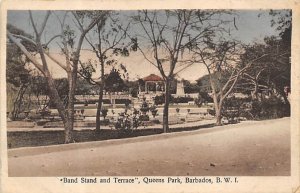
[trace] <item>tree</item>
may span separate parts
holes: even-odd
[[[242,62],[247,62],[251,60],[260,54],[264,54],[269,55],[261,60],[255,62],[254,67],[246,73],[243,79],[245,87],[251,91],[253,95],[251,96],[255,99],[258,99],[258,92],[262,90],[268,91],[270,93],[279,95],[284,98],[285,104],[290,104],[284,91],[285,87],[290,87],[290,81],[291,67],[290,63],[291,51],[291,27],[292,29],[291,17],[292,13],[291,10],[272,10],[268,13],[273,17],[271,21],[271,26],[276,26],[276,30],[280,33],[278,37],[274,36],[269,37],[265,37],[264,43],[257,43],[253,45],[248,46],[245,50],[245,52],[242,57]]]
[[[263,91],[268,91],[269,89],[268,84],[267,86],[268,79],[265,75],[268,70],[272,65],[272,58],[270,55],[269,57],[265,57],[260,60],[256,61],[252,66],[250,70],[249,68],[243,75],[242,79],[238,81],[238,86],[242,91],[251,93],[252,99],[257,99],[260,97],[257,95]],[[241,56],[241,62],[243,63],[247,63],[252,60],[256,58],[257,56],[266,53],[264,54],[268,54],[265,51],[266,46],[262,44],[255,43],[255,44],[247,46],[244,47],[245,51]]]
[[[104,19],[100,21],[96,24],[95,33],[96,31],[95,37],[90,36],[86,37],[87,42],[88,42],[96,56],[98,60],[98,64],[95,65],[100,67],[100,81],[96,81],[92,79],[92,74],[96,70],[87,69],[93,65],[89,64],[85,64],[81,65],[83,73],[80,73],[92,84],[99,85],[99,94],[97,110],[96,117],[96,131],[100,131],[100,113],[102,108],[103,94],[104,88],[106,88],[106,83],[105,68],[109,66],[114,66],[118,64],[118,61],[114,58],[119,55],[124,56],[129,56],[129,51],[128,47],[132,44],[130,42],[126,44],[124,42],[129,25],[128,23],[125,28],[126,29],[122,29],[123,25],[119,22],[121,21],[117,18],[117,13],[110,11],[102,11],[104,15]],[[93,12],[81,12],[78,19],[81,18],[93,18],[99,11]],[[127,73],[126,69],[121,63],[120,66],[123,71],[124,69],[124,73]]]
[[[7,43],[6,60],[7,67],[6,70],[6,75],[7,87],[9,96],[8,99],[13,101],[11,105],[8,101],[8,110],[11,111],[11,117],[13,120],[17,118],[19,114],[22,110],[21,105],[24,99],[24,95],[27,90],[30,83],[31,77],[31,70],[27,68],[28,60],[24,56],[21,50],[14,44],[8,41]],[[16,34],[24,36],[30,38],[31,36],[23,31],[13,26],[8,24],[8,28]],[[23,41],[27,48],[31,46],[27,42]]]
[[[277,38],[273,36],[265,38],[265,43],[257,45],[257,44],[247,48],[245,53],[241,59],[245,62],[251,60],[257,56],[257,54],[263,54],[267,55],[264,59],[255,62],[253,68],[247,72],[243,78],[248,89],[252,91],[252,96],[254,99],[258,99],[258,92],[265,89],[268,93],[277,94],[284,98],[285,104],[290,104],[284,91],[285,86],[290,86],[290,77],[291,67],[289,62],[290,54],[290,50],[285,47],[284,43],[281,38]]]
[[[105,81],[105,90],[109,92],[121,92],[127,89],[127,87],[124,81],[121,77],[120,73],[117,69],[113,68],[110,73],[106,76]]]
[[[8,46],[7,51],[7,60],[6,62],[8,67],[6,68],[6,72],[7,88],[10,92],[10,94],[11,94],[9,98],[13,98],[12,105],[9,109],[12,108],[11,111],[11,115],[13,120],[17,118],[21,110],[21,106],[23,99],[23,97],[28,87],[30,78],[30,72],[25,67],[26,62],[22,60],[22,54],[13,46]],[[12,97],[14,91],[16,94],[16,96]]]
[[[211,88],[209,80],[209,78],[210,80],[209,75],[205,75],[201,77],[196,80],[196,84],[199,88],[200,92],[211,92]]]
[[[243,75],[246,71],[252,67],[254,62],[259,60],[266,55],[259,55],[250,61],[247,61],[247,63],[242,63],[240,59],[244,49],[235,41],[227,41],[221,39],[215,43],[212,41],[208,41],[205,46],[196,46],[192,49],[195,55],[193,61],[194,62],[202,63],[206,68],[208,73],[210,86],[212,90],[212,95],[213,99],[216,118],[216,125],[221,125],[222,113],[223,105],[225,100],[233,90],[236,85],[238,81]]]
[[[142,10],[144,11],[138,11],[137,15],[133,17],[135,24],[139,26],[137,36],[131,39],[141,40],[138,45],[138,48],[148,62],[157,68],[163,78],[165,85],[165,100],[163,114],[163,132],[169,132],[168,115],[170,88],[170,83],[173,78],[174,80],[175,75],[183,69],[188,67],[185,62],[185,58],[190,54],[185,51],[189,51],[193,44],[197,40],[204,40],[204,38],[211,38],[212,32],[216,30],[220,24],[218,16],[223,12],[210,10],[202,11],[204,10],[174,10],[152,11]]]
[[[128,92],[133,96],[131,97],[136,97],[134,98],[138,97],[139,89],[140,83],[139,85],[139,80],[135,80],[137,81],[130,81],[126,82],[127,88],[128,86]]]
[[[265,42],[270,46],[274,47],[272,49],[277,51],[274,54],[275,58],[274,64],[276,65],[274,74],[277,73],[277,75],[271,79],[276,88],[283,97],[285,101],[285,103],[289,105],[289,101],[287,99],[285,91],[284,93],[284,89],[287,85],[290,89],[291,85],[291,52],[292,18],[292,10],[271,10],[269,14],[273,16],[273,18],[271,21],[271,26],[277,26],[276,30],[279,32],[279,39],[274,41],[274,38],[269,39],[272,41]],[[274,45],[276,48],[275,50]]]
[[[184,85],[185,94],[186,93],[197,93],[199,92],[199,88],[197,84],[194,84],[187,80],[182,79],[182,81]]]
[[[49,18],[52,13],[49,11],[45,12],[45,16],[43,20],[39,29],[36,25],[31,11],[29,11],[29,15],[31,24],[34,32],[35,38],[30,38],[17,34],[15,34],[8,29],[7,34],[9,40],[19,47],[22,52],[41,73],[41,74],[47,78],[47,80],[49,91],[49,96],[55,105],[64,124],[65,132],[65,143],[69,143],[74,141],[73,136],[74,108],[74,97],[78,70],[78,66],[81,48],[85,37],[88,32],[103,18],[102,14],[97,15],[88,25],[88,26],[81,30],[79,36],[77,44],[75,46],[75,42],[74,33],[70,29],[68,25],[65,25],[65,20],[68,13],[71,13],[76,19],[78,14],[74,11],[72,12],[65,12],[63,19],[61,20],[57,17],[60,23],[61,27],[61,33],[52,37],[48,42],[42,42],[42,36],[46,27]],[[48,64],[46,55],[57,64],[61,67],[67,72],[69,89],[68,96],[68,103],[66,108],[56,89],[54,80],[49,70]],[[65,56],[66,61],[66,65],[61,63],[53,57],[49,51],[48,45],[55,39],[59,37],[62,39],[62,51]],[[22,40],[28,42],[35,47],[40,58],[39,60],[29,51],[21,41]],[[83,24],[78,21],[78,25]]]

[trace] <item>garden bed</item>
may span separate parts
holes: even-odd
[[[7,140],[8,148],[30,147],[39,146],[43,146],[63,144],[64,142],[64,131],[15,131],[7,133]],[[120,131],[114,130],[108,130],[102,129],[99,133],[94,130],[86,130],[74,131],[74,138],[76,142],[100,141],[104,140],[115,139],[129,138],[141,136],[145,136],[159,134],[163,133],[162,128],[151,128],[147,129],[138,129],[133,131],[129,133],[125,133]],[[175,128],[171,129],[171,132],[175,132],[188,131],[195,130],[203,128],[209,128],[214,126],[214,124],[207,124],[205,125],[189,127],[185,127]]]

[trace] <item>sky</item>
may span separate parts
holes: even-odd
[[[264,37],[274,35],[278,35],[278,33],[275,29],[275,27],[271,27],[271,17],[268,13],[268,9],[264,11],[260,10],[237,10],[235,16],[235,23],[238,29],[232,31],[232,36],[236,39],[246,44],[250,44],[254,42],[262,42]],[[140,52],[132,52],[129,57],[118,57],[118,61],[125,65],[129,73],[129,79],[135,79],[144,77],[152,73],[159,75],[159,71],[145,59]],[[21,29],[30,34],[33,34],[33,30],[29,18],[28,11],[16,11],[10,10],[8,13],[7,22]],[[178,74],[178,78],[194,81],[207,73],[205,67],[200,64],[196,64],[188,68]],[[45,41],[49,40],[54,35],[58,34],[60,29],[58,25],[57,18],[62,16],[62,12],[57,12],[56,16],[52,13],[49,19],[46,28],[42,37]],[[65,77],[66,75],[57,65],[50,61],[49,62],[49,68],[55,78]],[[44,17],[45,13],[44,11],[33,11],[33,16],[37,26],[39,26]],[[96,60],[94,54],[86,50],[82,50],[81,55],[81,60],[87,60],[89,59]],[[57,42],[53,41],[52,44],[52,51],[56,58],[63,62],[63,57],[58,52]],[[73,25],[75,33],[79,31],[74,26],[74,22],[71,18],[68,18],[66,24]],[[133,13],[132,11],[121,11],[120,14],[129,15]],[[85,42],[82,48],[88,48],[87,42]],[[122,21],[122,15],[120,21],[126,23],[126,19]],[[258,17],[259,13],[262,16]]]

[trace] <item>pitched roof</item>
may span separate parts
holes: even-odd
[[[143,78],[144,81],[163,81],[163,79],[159,76],[154,74],[150,74],[150,75]]]

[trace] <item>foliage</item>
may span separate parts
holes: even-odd
[[[128,92],[133,96],[131,97],[135,97],[135,99],[138,95],[139,89],[139,82],[137,81],[127,81],[126,84],[128,88]]]
[[[202,92],[211,92],[211,88],[210,83],[209,81],[210,77],[209,75],[205,75],[201,77],[196,80],[196,84],[199,88],[199,91]]]
[[[257,55],[262,54],[267,55],[262,59],[255,62],[250,70],[244,74],[243,79],[239,83],[241,92],[248,93],[252,92],[252,97],[257,100],[258,96],[258,93],[266,92],[270,92],[274,94],[279,94],[285,99],[285,103],[289,103],[286,96],[284,92],[284,87],[290,87],[291,77],[290,78],[291,72],[290,58],[291,56],[291,44],[292,14],[291,10],[272,10],[268,13],[272,16],[271,25],[274,26],[279,33],[279,37],[273,36],[269,37],[265,37],[263,43],[256,43],[252,45],[245,47],[245,52],[241,58],[242,63],[246,63],[256,57]]]
[[[211,98],[207,92],[199,92],[198,96],[199,97],[195,99],[195,104],[200,107],[201,107],[203,103],[212,103],[213,101],[212,96]]]
[[[25,101],[24,100],[25,93],[28,92],[28,88],[32,79],[31,70],[28,66],[28,60],[19,48],[9,40],[7,43],[6,58],[6,71],[7,91],[9,92],[8,97],[7,105],[8,112],[11,112],[11,119],[17,119],[20,113],[27,108],[29,108],[29,104],[27,107],[24,106]],[[6,29],[13,31],[17,35],[21,35],[25,37],[30,38],[31,36],[23,31],[9,24],[8,24]],[[21,40],[25,47],[31,48],[32,45],[27,41]],[[33,47],[30,51],[36,51]]]
[[[139,121],[143,122],[148,121],[150,120],[149,115],[145,114],[141,114],[139,117]]]
[[[271,97],[263,98],[262,100],[254,99],[250,98],[252,97],[244,98],[239,98],[231,97],[226,99],[223,106],[222,112],[222,116],[226,117],[236,118],[240,117],[238,116],[244,117],[249,120],[256,119],[254,120],[268,119],[272,119],[279,118],[290,115],[290,109],[288,104],[284,103],[283,99],[274,95],[269,96]]]
[[[6,78],[7,82],[12,84],[16,87],[18,87],[22,84],[26,84],[29,80],[30,73],[30,69],[26,68],[26,64],[28,63],[28,59],[25,57],[24,59],[24,55],[20,48],[18,47],[9,41],[7,44],[6,59]],[[13,33],[17,35],[21,35],[27,37],[27,38],[31,38],[31,36],[23,31],[12,25],[8,24],[7,26],[7,30],[9,30]],[[27,41],[21,40],[21,42],[25,44],[29,42]],[[29,47],[28,45],[26,44]]]
[[[199,87],[195,82],[194,84],[187,80],[181,80],[183,81],[184,89],[185,93],[195,93],[199,92]]]
[[[20,87],[22,84],[26,84],[29,82],[30,76],[30,71],[25,67],[26,63],[22,58],[23,55],[17,47],[13,45],[7,47],[6,58],[7,59],[6,62],[7,66],[6,71],[6,79],[8,83],[12,84],[16,87]]]
[[[169,96],[170,103],[187,103],[191,101],[195,101],[194,100],[192,97],[186,96],[172,97],[174,96],[170,95]],[[155,104],[158,105],[164,104],[165,96],[164,94],[160,95],[155,96],[154,101]]]
[[[35,45],[30,41],[29,40],[33,38],[33,36],[14,26],[8,23],[7,26],[7,30],[11,32],[10,33],[20,36],[24,36],[26,38],[21,39],[21,42],[24,46],[29,52],[36,52],[37,50],[36,45]],[[15,47],[14,51],[19,52],[19,54],[21,54],[21,50],[15,45],[11,44],[7,47],[13,46],[11,47]],[[27,61],[27,58],[26,59]]]
[[[276,96],[273,95],[268,98],[265,98],[262,100],[261,101],[255,100],[252,102],[252,106],[251,113],[255,119],[269,119],[280,118],[286,116],[290,116],[290,107],[289,105],[284,103],[284,101]]]
[[[223,105],[222,114],[223,117],[227,118],[229,124],[230,123],[235,123],[237,122],[240,115],[241,107],[243,103],[243,99],[238,99],[233,96],[233,97],[226,98]]]
[[[81,62],[80,61],[81,68],[79,69],[79,73],[81,76],[82,77],[90,83],[92,78],[92,74],[96,72],[95,66],[94,65],[91,60],[87,60],[89,61],[85,63]]]
[[[106,115],[107,117],[108,109],[106,108],[102,108],[101,111],[101,113],[105,120]]]
[[[243,77],[239,82],[239,86],[242,91],[250,91],[253,93],[253,97],[257,98],[258,93],[265,92],[279,93],[284,98],[286,103],[288,103],[284,89],[286,86],[290,87],[291,76],[290,78],[291,71],[290,58],[291,54],[290,49],[286,46],[291,42],[287,42],[280,38],[272,36],[273,37],[266,37],[264,44],[255,44],[246,48],[245,52],[241,58],[243,63],[245,63],[253,59],[259,54],[264,54],[267,56],[259,61],[254,62],[253,67],[246,72]]]
[[[269,15],[271,15],[273,17],[271,21],[271,27],[276,26],[276,30],[279,31],[280,31],[280,36],[282,36],[287,30],[291,30],[292,26],[292,10],[270,10]]]
[[[152,11],[144,10],[138,11],[136,15],[133,16],[133,21],[139,26],[136,37],[143,37],[144,43],[143,47],[138,45],[138,48],[146,60],[158,69],[165,83],[165,92],[163,124],[163,129],[165,133],[169,130],[168,119],[168,114],[170,87],[170,81],[173,80],[178,72],[188,67],[189,64],[184,66],[180,70],[176,70],[177,64],[184,56],[187,51],[191,51],[195,46],[208,42],[214,38],[215,38],[216,32],[222,31],[223,24],[228,23],[225,18],[220,20],[232,12],[228,10],[219,11],[211,10],[185,10],[160,10]],[[146,52],[151,54],[150,56]]]
[[[143,101],[141,105],[140,110],[143,114],[146,114],[150,109],[149,105],[146,101],[146,98],[143,98]]]
[[[105,79],[105,90],[109,92],[120,92],[126,90],[127,87],[124,81],[121,77],[119,70],[113,68],[110,73],[109,73]]]
[[[198,98],[195,99],[195,104],[199,107],[201,107],[204,101],[204,100],[200,94],[199,93]]]
[[[129,99],[115,99],[115,103],[118,104],[124,104],[128,106],[130,103],[131,105],[131,100]]]
[[[118,117],[116,122],[114,124],[115,129],[122,133],[130,133],[137,129],[141,124],[141,122],[137,114],[127,114],[125,111],[124,113],[120,113]]]
[[[207,113],[213,116],[217,115],[216,114],[215,110],[213,109],[207,109]]]
[[[158,95],[154,97],[154,101],[155,105],[161,105],[165,103],[165,94],[161,94],[163,95]],[[169,98],[169,100],[172,101],[173,99],[173,97],[170,93]]]
[[[170,100],[171,103],[187,103],[191,101],[195,101],[194,100],[192,97],[186,96],[183,96],[179,97],[172,97]]]
[[[158,110],[156,105],[154,105],[150,106],[150,109],[149,109],[153,117],[154,117],[154,119],[157,114]]]

